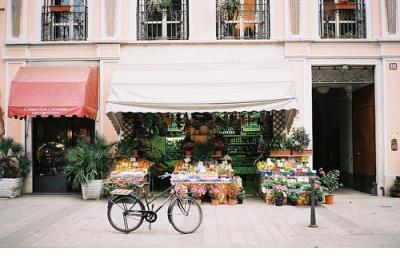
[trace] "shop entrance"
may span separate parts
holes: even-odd
[[[341,181],[344,185],[366,193],[375,193],[376,175],[375,132],[375,108],[373,67],[346,66],[320,67],[313,67],[313,124],[314,168],[323,168],[327,171],[337,168],[341,173]]]
[[[73,117],[69,118],[65,117],[53,118],[54,117],[42,118],[38,117],[33,119],[32,133],[33,157],[33,192],[38,193],[64,193],[73,191],[67,182],[67,178],[63,171],[65,164],[65,153],[67,149],[76,145],[80,142],[89,142],[94,136],[94,121],[86,118],[81,118]]]

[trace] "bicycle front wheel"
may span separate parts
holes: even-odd
[[[177,197],[172,203],[168,211],[168,217],[171,224],[175,230],[183,234],[189,234],[195,232],[200,226],[202,222],[202,211],[201,207],[196,200],[190,197]]]
[[[143,212],[145,209],[143,203],[135,196],[131,195],[129,196],[118,196],[110,200],[108,208],[107,215],[109,221],[112,227],[117,230],[123,232],[128,233],[135,230],[140,227],[144,219]]]

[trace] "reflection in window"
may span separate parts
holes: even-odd
[[[139,40],[169,39],[176,40],[184,40],[188,39],[188,9],[187,0],[138,0],[137,16],[138,18],[137,30]]]
[[[45,0],[42,9],[42,40],[45,41],[70,40],[87,40],[87,0]]]
[[[269,0],[239,0],[235,1],[217,0],[217,39],[268,39],[270,30],[269,23],[270,19]]]

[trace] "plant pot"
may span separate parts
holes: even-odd
[[[396,197],[400,197],[400,192],[397,192],[396,195]]]
[[[290,149],[286,149],[278,150],[270,149],[269,151],[269,155],[272,156],[289,156],[291,155],[291,151]]]
[[[237,200],[238,204],[243,204],[244,203],[244,199],[242,198],[238,198]]]
[[[222,157],[222,151],[220,150],[215,150],[214,152],[214,156],[218,157]]]
[[[87,200],[92,199],[96,200],[100,199],[101,196],[103,191],[103,180],[93,180],[86,185],[81,185],[82,191],[82,196],[84,200]]]
[[[292,151],[292,155],[299,156],[312,156],[313,152],[313,150],[307,149],[303,151],[304,152],[293,150]]]
[[[335,8],[338,9],[346,10],[349,9],[356,9],[356,4],[354,3],[337,3],[339,4],[335,4]]]
[[[14,198],[20,196],[21,194],[23,183],[23,179],[21,178],[0,178],[0,197],[10,198]]]
[[[185,151],[184,155],[186,156],[184,157],[192,157],[192,151]]]
[[[333,204],[334,200],[334,196],[332,194],[328,194],[326,195],[325,196],[325,204]]]
[[[235,199],[229,199],[228,202],[229,205],[236,205],[237,204],[237,200]]]
[[[138,157],[139,155],[139,150],[137,149],[133,149],[132,152],[132,157]]]
[[[288,199],[289,204],[293,206],[296,206],[297,204],[297,200],[290,200]]]
[[[69,5],[57,5],[53,6],[49,6],[49,11],[52,12],[70,12],[71,10],[71,6]]]
[[[283,206],[284,201],[283,197],[282,199],[275,199],[275,205],[278,206]]]
[[[218,199],[211,199],[212,206],[213,205],[219,205],[220,204],[220,200]]]

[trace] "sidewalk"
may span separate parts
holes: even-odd
[[[136,231],[128,235],[117,232],[109,224],[106,216],[107,200],[93,201],[82,201],[79,196],[29,195],[14,199],[0,199],[0,247],[400,247],[400,199],[375,197],[349,190],[340,190],[335,197],[335,204],[318,206],[316,211],[318,228],[314,229],[308,227],[310,214],[310,207],[275,206],[267,205],[256,197],[246,199],[245,204],[233,206],[226,205],[214,206],[207,203],[203,205],[204,220],[199,230],[191,235],[179,235],[167,221],[166,208],[159,214],[159,218],[149,231],[146,222]]]

